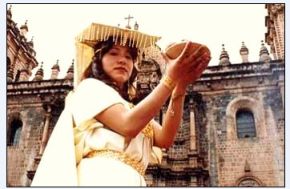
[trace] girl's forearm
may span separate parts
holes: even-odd
[[[158,142],[160,142],[159,146],[161,146],[167,148],[171,146],[179,129],[182,118],[183,113],[184,101],[185,97],[184,94],[182,94],[175,96],[173,95],[170,101],[164,120],[162,124],[162,127],[160,139],[162,139]]]
[[[154,89],[151,93],[132,109],[126,113],[126,121],[125,126],[127,126],[131,128],[132,134],[133,135],[137,134],[143,129],[145,125],[153,119],[159,112],[161,108],[165,103],[170,95],[172,91],[163,83],[165,82],[160,82]]]

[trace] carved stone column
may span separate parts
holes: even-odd
[[[197,177],[195,176],[191,176],[190,181],[190,186],[193,187],[197,187],[198,186]]]
[[[279,77],[278,86],[280,87],[280,91],[282,99],[283,109],[284,107],[284,97],[285,99],[284,94],[285,89],[284,86],[285,86],[284,79],[285,79],[283,75],[280,75]]]
[[[284,86],[284,82],[282,85],[281,83],[280,90],[282,98],[282,99],[283,109],[284,107],[284,93],[285,89]]]
[[[48,133],[49,135],[48,131],[50,123],[51,115],[51,106],[49,105],[47,105],[47,110],[45,114],[45,122],[43,131],[42,135],[42,139],[39,153],[41,156],[43,153],[45,148],[48,141]]]
[[[196,142],[196,129],[195,120],[194,107],[194,103],[192,98],[191,98],[189,103],[190,117],[190,150],[195,150],[197,149]]]

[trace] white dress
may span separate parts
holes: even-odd
[[[146,170],[149,162],[160,163],[160,152],[156,154],[156,147],[153,151],[153,129],[150,123],[134,138],[126,138],[108,128],[93,118],[107,108],[115,104],[121,103],[128,109],[130,109],[130,104],[126,101],[112,88],[99,80],[93,79],[86,79],[81,82],[69,99],[69,103],[68,108],[73,118],[74,124],[73,132],[74,144],[76,175],[77,181],[73,181],[70,185],[87,186],[146,186],[146,184],[142,173],[129,163],[122,161],[114,156],[109,155],[101,156],[97,155],[93,156],[88,156],[93,152],[106,151],[123,154],[138,162],[138,165],[142,165]],[[39,182],[35,181],[33,186],[44,186]]]

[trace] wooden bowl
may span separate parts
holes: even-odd
[[[182,41],[180,42],[174,43],[168,46],[165,50],[165,54],[171,59],[176,59],[182,52],[186,45],[187,41]],[[202,55],[203,53],[208,52],[210,55],[210,51],[207,46],[203,45],[198,43],[192,42],[193,44],[192,48],[188,49],[189,53],[188,54],[196,53],[196,57],[198,57]]]

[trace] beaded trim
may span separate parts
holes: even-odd
[[[154,134],[153,126],[152,126],[151,122],[149,122],[142,131],[142,132],[145,136],[149,138],[153,138]]]
[[[132,158],[128,155],[122,152],[105,149],[107,150],[95,150],[88,153],[88,155],[86,155],[86,158],[90,158],[98,156],[99,157],[106,157],[115,159],[121,161],[126,164],[130,166],[137,171],[140,175],[144,176],[146,168],[145,167],[142,163],[137,160]]]

